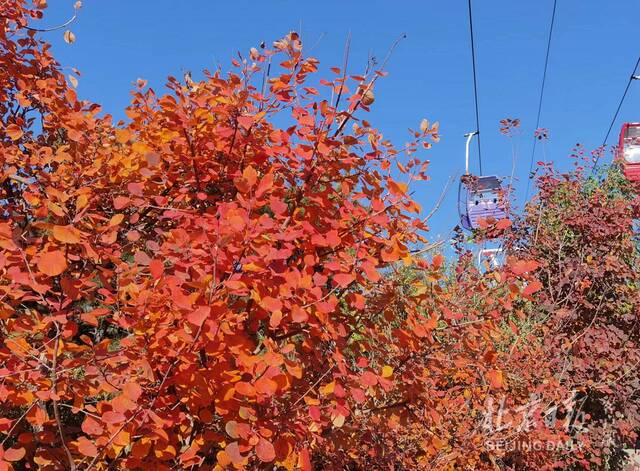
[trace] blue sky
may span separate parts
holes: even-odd
[[[407,34],[388,64],[389,76],[376,84],[376,102],[368,119],[400,147],[407,139],[407,127],[417,127],[422,118],[441,122],[441,142],[421,155],[431,161],[431,181],[414,185],[416,198],[428,213],[449,176],[462,173],[464,155],[464,133],[475,129],[470,51],[466,1],[308,1],[276,0],[223,2],[199,0],[111,1],[85,0],[78,19],[71,28],[78,40],[70,46],[62,41],[62,32],[45,33],[62,65],[80,69],[79,96],[102,104],[105,111],[120,119],[130,98],[131,83],[141,76],[160,92],[167,75],[181,76],[184,70],[192,70],[196,79],[201,68],[229,67],[231,57],[264,41],[269,43],[292,30],[300,31],[307,47],[316,45],[312,55],[320,60],[323,68],[341,66],[345,39],[351,33],[350,72],[363,70],[369,51],[380,60],[402,32]],[[546,156],[562,168],[568,168],[570,151],[579,142],[592,149],[600,145],[640,50],[637,46],[640,3],[636,0],[599,1],[595,0],[559,0],[540,126],[550,129],[550,139],[546,144]],[[483,163],[485,174],[509,175],[511,171],[511,142],[498,132],[500,118],[521,118],[522,128],[517,142],[517,195],[521,203],[525,193],[547,36],[553,0],[475,0],[474,9]],[[457,220],[455,184],[431,222],[431,239],[446,236]],[[640,82],[633,84],[609,142],[614,144],[621,122],[640,120]],[[73,0],[52,0],[42,26],[63,22],[72,12]],[[538,147],[536,160],[542,160],[542,147]],[[478,158],[475,145],[472,156]]]

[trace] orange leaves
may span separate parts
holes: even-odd
[[[81,239],[81,235],[80,231],[71,225],[62,226],[60,225],[54,225],[52,231],[52,233],[55,239],[61,242],[68,244],[75,244],[79,243]]]
[[[121,143],[119,144],[124,144],[132,140],[134,136],[133,132],[130,131],[132,130],[126,129],[116,129],[115,132],[116,138],[116,142]]]
[[[37,266],[38,270],[42,273],[49,276],[57,276],[66,270],[67,266],[67,261],[63,252],[58,250],[42,253],[38,259]]]
[[[254,387],[249,383],[242,381],[240,381],[234,385],[234,389],[241,395],[249,397],[253,397],[256,395],[256,391]]]
[[[408,187],[406,183],[399,183],[394,181],[393,179],[389,178],[388,180],[387,178],[387,183],[389,190],[393,195],[398,196],[405,196],[408,189]]]
[[[6,127],[5,131],[8,137],[13,140],[16,141],[20,139],[23,135],[23,132],[21,128],[15,124],[11,124]]]
[[[238,232],[242,231],[245,227],[245,219],[239,212],[235,211],[229,213],[227,221],[229,226],[233,231]]]
[[[387,262],[393,262],[398,260],[404,257],[407,253],[406,247],[395,239],[388,245],[382,250],[381,257],[382,261]]]
[[[271,313],[270,318],[270,325],[272,329],[278,327],[283,317],[283,305],[281,301],[275,298],[269,296],[265,296],[261,301],[261,304],[263,308]]]
[[[503,375],[502,371],[498,370],[489,370],[486,374],[486,378],[491,388],[496,389],[501,389],[504,385]]]
[[[242,70],[228,78],[208,76],[198,83],[169,80],[170,94],[158,97],[139,80],[124,126],[104,116],[97,105],[81,103],[68,80],[46,53],[15,60],[15,67],[36,60],[19,78],[0,70],[20,106],[44,106],[48,126],[32,126],[18,121],[4,129],[10,175],[30,175],[28,183],[18,183],[27,204],[4,201],[8,221],[0,225],[0,269],[5,279],[0,315],[10,334],[0,353],[0,395],[18,411],[40,400],[25,417],[32,441],[61,445],[50,402],[56,396],[72,409],[60,415],[66,444],[75,462],[87,464],[102,453],[114,469],[141,466],[153,469],[209,466],[212,452],[221,468],[252,469],[266,463],[285,469],[312,470],[310,444],[334,447],[334,427],[357,438],[355,409],[392,393],[404,373],[397,358],[379,358],[384,346],[397,353],[417,337],[403,319],[392,319],[396,288],[386,280],[388,264],[401,260],[410,263],[407,249],[420,242],[417,205],[411,201],[407,185],[378,174],[379,169],[410,171],[421,166],[396,150],[354,108],[373,102],[363,77],[332,81],[330,90],[358,90],[344,106],[349,112],[338,116],[327,96],[307,85],[306,77],[318,69],[316,59],[303,57],[299,38],[294,32],[278,42],[277,50],[252,51],[257,68],[268,62],[289,69],[275,73],[263,93],[247,93]],[[59,467],[66,455],[41,452],[25,442],[25,465],[31,469]],[[319,418],[311,427],[304,423],[306,407],[313,405]],[[51,385],[53,349],[58,348],[56,386]],[[372,363],[354,365],[348,359],[370,354]],[[22,445],[19,426],[7,441]],[[323,376],[328,362],[335,366],[336,377]],[[24,49],[41,47],[26,35]],[[30,163],[19,160],[27,146]]]
[[[15,462],[19,461],[23,459],[26,453],[26,449],[22,448],[10,448],[6,450],[1,458],[9,462]]]
[[[240,467],[245,463],[246,459],[241,453],[237,442],[232,442],[227,445],[224,450],[219,452],[217,456],[218,463],[224,467],[230,464]]]
[[[244,193],[248,193],[255,185],[257,181],[258,177],[256,170],[252,166],[248,166],[243,170],[241,178],[236,178],[234,182],[236,187],[240,192]]]
[[[355,279],[353,275],[349,273],[341,273],[340,274],[336,274],[333,278],[336,283],[339,287],[344,288],[348,287],[354,280]]]
[[[84,456],[93,457],[97,456],[98,452],[97,448],[93,442],[89,440],[85,437],[80,437],[77,442],[78,451]]]

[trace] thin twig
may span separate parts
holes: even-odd
[[[454,176],[450,176],[445,185],[437,201],[433,208],[426,217],[424,221],[428,221],[437,211],[441,205],[445,197],[449,190],[454,179]]]
[[[327,369],[315,383],[308,388],[302,396],[296,400],[292,406],[292,408],[294,407],[302,401],[326,376],[332,371],[335,366],[335,364],[333,364]]]
[[[69,462],[70,470],[73,471],[76,469],[75,463],[72,455],[66,443],[64,432],[62,426],[62,420],[61,422],[59,407],[57,399],[52,398],[54,416],[56,421],[62,445]],[[52,365],[51,372],[52,390],[55,396],[57,396],[57,359],[59,351],[60,337],[60,331],[58,323],[54,322],[56,329],[56,340],[53,353]]]
[[[77,10],[78,9],[74,8],[74,14],[70,19],[63,23],[57,26],[49,28],[34,28],[26,25],[22,26],[25,29],[36,32],[50,32],[54,31],[59,30],[67,26],[73,22],[77,19]],[[9,19],[5,16],[0,16],[1,18]]]
[[[360,93],[361,97],[355,104],[352,111],[346,114],[345,119],[341,123],[339,127],[334,134],[333,137],[337,137],[342,131],[346,125],[346,124],[356,111],[362,102],[362,98],[368,93],[380,75],[376,74],[370,81],[366,88]],[[380,71],[383,71],[389,59],[401,40],[406,38],[406,34],[403,33],[393,44],[389,50],[381,66]]]
[[[7,435],[1,443],[0,441],[0,446],[4,445],[4,444],[12,435],[12,433],[19,424],[30,411],[37,403],[37,401],[33,401],[27,410],[22,414],[11,428],[7,433]]]

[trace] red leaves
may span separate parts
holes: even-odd
[[[541,265],[537,262],[532,260],[518,260],[510,265],[511,271],[516,275],[520,276],[534,271]]]
[[[113,199],[113,206],[115,210],[120,210],[126,208],[130,203],[130,198],[123,196],[119,196]]]
[[[508,228],[512,226],[512,221],[508,219],[501,219],[495,223],[495,229],[499,230],[503,230]]]
[[[99,422],[94,418],[90,416],[86,416],[83,422],[81,427],[83,432],[88,435],[96,436],[102,434],[104,430],[100,422]]]
[[[311,471],[313,470],[309,452],[306,448],[300,451],[297,465],[301,471]]]
[[[255,185],[257,181],[258,177],[256,170],[251,166],[247,166],[243,171],[241,176],[235,180],[235,185],[238,190],[243,193],[248,193]]]
[[[282,310],[283,306],[282,302],[279,300],[270,296],[266,296],[262,299],[261,303],[263,307],[267,310],[271,312],[280,311]]]
[[[274,460],[276,456],[274,447],[271,442],[261,437],[258,442],[255,449],[258,457],[262,462],[270,462]]]
[[[206,321],[210,314],[210,308],[207,306],[199,306],[193,311],[187,314],[186,319],[191,323],[199,327]]]
[[[443,263],[444,259],[444,258],[441,254],[437,254],[433,257],[432,264],[432,269],[436,271],[440,269]]]
[[[532,281],[527,285],[523,291],[523,295],[526,296],[530,296],[541,289],[544,286],[538,281]]]
[[[102,415],[102,419],[105,423],[110,424],[118,424],[123,422],[127,419],[123,413],[112,411],[108,411],[103,414]]]
[[[336,283],[339,287],[344,288],[348,287],[354,280],[354,276],[352,274],[348,273],[341,273],[340,274],[336,274],[333,278]]]
[[[163,274],[164,269],[164,265],[162,261],[157,259],[150,260],[149,267],[151,275],[154,279],[159,279]]]

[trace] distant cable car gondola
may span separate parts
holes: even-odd
[[[622,164],[624,176],[630,181],[635,182],[640,181],[640,123],[624,123],[620,132],[618,148],[618,159]]]
[[[501,180],[496,176],[474,176],[469,173],[469,149],[471,138],[479,132],[475,131],[464,135],[467,137],[466,146],[465,173],[461,178],[458,195],[458,208],[462,227],[470,231],[480,228],[482,220],[500,220],[507,217],[504,203],[501,193]]]
[[[504,252],[501,247],[497,248],[482,249],[478,251],[477,262],[478,268],[482,269],[485,262],[488,269],[495,269],[503,265],[504,261]]]

